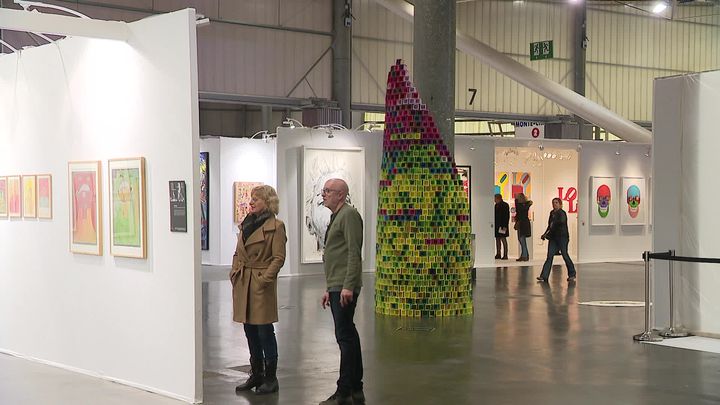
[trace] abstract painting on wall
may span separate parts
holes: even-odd
[[[526,199],[531,199],[532,188],[531,187],[531,174],[528,172],[513,172],[512,193],[510,198],[515,198],[517,194],[522,193],[528,198]]]
[[[457,170],[462,182],[462,186],[466,194],[468,202],[468,206],[472,207],[471,206],[471,195],[470,191],[471,179],[471,166],[461,166],[456,166]]]
[[[504,200],[509,199],[510,195],[510,175],[506,172],[499,172],[495,174],[495,186],[494,194],[501,194]]]
[[[70,251],[77,253],[95,255],[102,255],[102,205],[101,182],[101,169],[99,160],[89,162],[68,162],[70,221]]]
[[[645,179],[636,177],[623,177],[622,180],[621,208],[620,213],[621,221],[621,225],[643,225],[646,223],[647,201],[648,201],[646,192]]]
[[[346,203],[356,208],[364,219],[364,179],[365,163],[364,148],[329,149],[312,147],[304,147],[303,152],[302,175],[304,213],[301,217],[302,224],[301,253],[301,263],[315,263],[322,262],[325,234],[330,221],[331,211],[323,205],[322,190],[326,181],[333,178],[339,178],[345,180],[349,188],[349,193],[346,199]]]
[[[31,175],[29,176],[22,176],[22,186],[23,190],[22,194],[23,206],[23,218],[37,218],[37,197],[36,176]]]
[[[110,251],[113,256],[140,258],[146,258],[146,217],[145,194],[145,158],[112,159],[108,161],[110,197]]]
[[[250,211],[250,206],[249,204],[251,196],[251,192],[253,188],[264,184],[263,183],[257,182],[233,182],[234,200],[234,222],[238,224],[242,223],[246,216]]]
[[[617,219],[617,201],[618,197],[616,191],[616,177],[597,177],[593,176],[590,180],[591,181],[590,210],[590,225],[616,225]]]
[[[201,221],[201,225],[200,229],[201,235],[201,250],[209,250],[209,152],[200,152],[200,199]]]
[[[43,219],[52,219],[52,176],[48,174],[46,175],[37,175],[37,217]]]
[[[14,218],[18,218],[22,216],[22,203],[21,180],[20,176],[7,176],[8,200],[8,211],[9,217]]]
[[[7,179],[6,177],[0,177],[0,218],[5,218],[8,214],[8,210]]]

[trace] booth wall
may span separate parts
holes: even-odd
[[[655,80],[654,141],[654,222],[653,251],[675,250],[677,255],[710,258],[720,257],[720,248],[717,243],[717,231],[720,226],[720,219],[714,214],[719,195],[714,177],[720,169],[717,153],[720,143],[717,134],[717,106],[720,99],[720,71],[714,71]],[[716,264],[676,263],[675,289],[676,325],[688,327],[695,334],[720,335],[720,297],[716,294],[720,283],[720,273]],[[660,328],[669,327],[668,262],[653,261],[655,326]]]
[[[616,194],[611,203],[616,209],[620,209],[624,195],[620,195],[620,188],[622,177],[643,177],[646,182],[646,196],[651,170],[651,160],[647,155],[650,151],[650,145],[601,142],[583,142],[580,156],[578,193],[579,205],[578,210],[579,260],[585,262],[618,261],[635,261],[642,260],[642,252],[649,249],[651,244],[651,232],[647,215],[645,225],[620,225],[619,215],[614,226],[592,226],[589,219],[595,197],[591,195],[591,176],[615,177],[617,181]]]
[[[22,219],[0,219],[0,351],[117,381],[192,402],[202,400],[202,341],[199,236],[198,177],[198,125],[195,14],[191,9],[131,23],[129,43],[73,38],[0,57],[0,171],[0,175],[52,174],[54,207],[52,220]],[[148,259],[133,259],[110,256],[109,248],[108,159],[141,156],[146,158]],[[103,256],[76,255],[69,251],[68,161],[101,160],[102,168]],[[170,180],[184,180],[188,188],[188,233],[170,233],[169,184]]]
[[[278,191],[280,199],[280,213],[278,217],[285,222],[288,235],[288,255],[286,261],[286,274],[301,275],[323,273],[322,263],[301,263],[300,240],[304,228],[302,192],[302,156],[303,146],[334,148],[363,147],[365,156],[365,175],[364,218],[363,271],[375,271],[375,254],[379,175],[382,155],[382,132],[333,131],[334,137],[329,139],[324,130],[315,130],[308,128],[278,128],[277,147],[277,165]]]

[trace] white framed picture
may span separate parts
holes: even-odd
[[[636,177],[622,177],[621,196],[620,211],[621,225],[645,225],[646,223],[648,200],[646,190],[646,182],[644,178]]]
[[[617,190],[617,179],[614,177],[601,177],[593,176],[591,179],[591,191],[589,208],[590,224],[594,226],[612,226],[617,224],[618,199]]]
[[[364,149],[359,147],[353,148],[333,148],[303,147],[303,153],[301,165],[302,179],[302,211],[300,216],[302,233],[301,242],[301,263],[317,263],[322,262],[325,235],[330,221],[331,211],[323,205],[322,190],[326,181],[333,178],[343,179],[348,184],[349,192],[346,203],[356,208],[364,219],[364,180],[365,160]]]

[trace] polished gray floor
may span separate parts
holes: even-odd
[[[631,338],[643,326],[643,308],[589,307],[577,303],[596,300],[643,300],[642,264],[634,263],[609,264],[586,264],[578,266],[578,283],[567,285],[564,268],[555,267],[548,285],[535,283],[538,267],[508,267],[478,270],[474,293],[475,315],[463,318],[414,320],[379,316],[373,312],[373,274],[364,275],[365,285],[356,317],[363,347],[367,404],[402,404],[720,404],[720,355],[634,343]],[[339,354],[333,335],[331,314],[318,306],[324,283],[321,276],[282,278],[279,283],[280,321],[276,326],[280,352],[279,374],[281,393],[260,398],[254,394],[236,395],[233,387],[245,374],[248,354],[241,325],[232,323],[230,289],[226,268],[204,268],[205,404],[315,404],[333,392],[338,370]],[[180,402],[142,391],[7,356],[0,356],[0,404],[128,404],[167,405]]]

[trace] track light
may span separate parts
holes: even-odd
[[[298,120],[288,117],[286,117],[281,124],[289,126],[289,128],[293,129],[297,126],[303,128],[304,128],[304,125]]]

